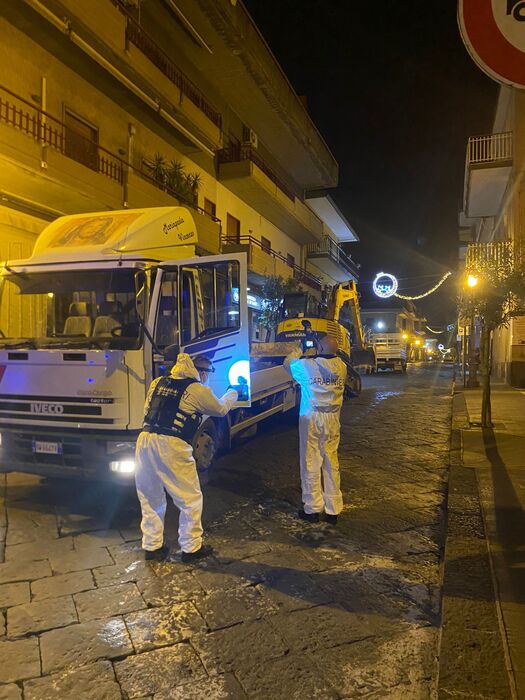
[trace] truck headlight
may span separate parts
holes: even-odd
[[[131,474],[135,472],[135,460],[131,458],[114,461],[110,461],[110,471],[125,474]]]

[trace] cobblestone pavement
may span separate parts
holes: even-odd
[[[300,500],[296,428],[291,418],[279,418],[221,458],[213,483],[205,488],[207,541],[216,547],[217,557],[193,567],[183,565],[175,554],[173,563],[145,564],[140,553],[137,504],[132,491],[12,474],[2,478],[0,524],[0,622],[0,700],[41,700],[192,699],[387,697],[407,700],[434,697],[436,685],[440,606],[440,567],[443,542],[443,512],[449,452],[451,371],[450,367],[410,367],[408,374],[365,377],[362,396],[345,405],[340,453],[345,504],[338,526],[305,524],[294,517]],[[174,541],[176,514],[169,511],[167,537]]]

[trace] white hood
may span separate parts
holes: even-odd
[[[200,376],[190,356],[185,353],[179,353],[175,364],[172,368],[170,374],[175,379],[191,378],[200,381]]]

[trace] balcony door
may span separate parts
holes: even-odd
[[[65,136],[65,155],[80,163],[98,172],[98,129],[82,119],[67,109],[64,114]]]
[[[226,229],[226,233],[229,243],[240,244],[240,221],[236,218],[231,215],[232,214],[227,213]]]

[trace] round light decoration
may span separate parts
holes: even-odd
[[[373,290],[376,295],[381,298],[390,298],[396,294],[398,287],[398,281],[396,277],[389,273],[380,272],[376,276],[373,282]]]

